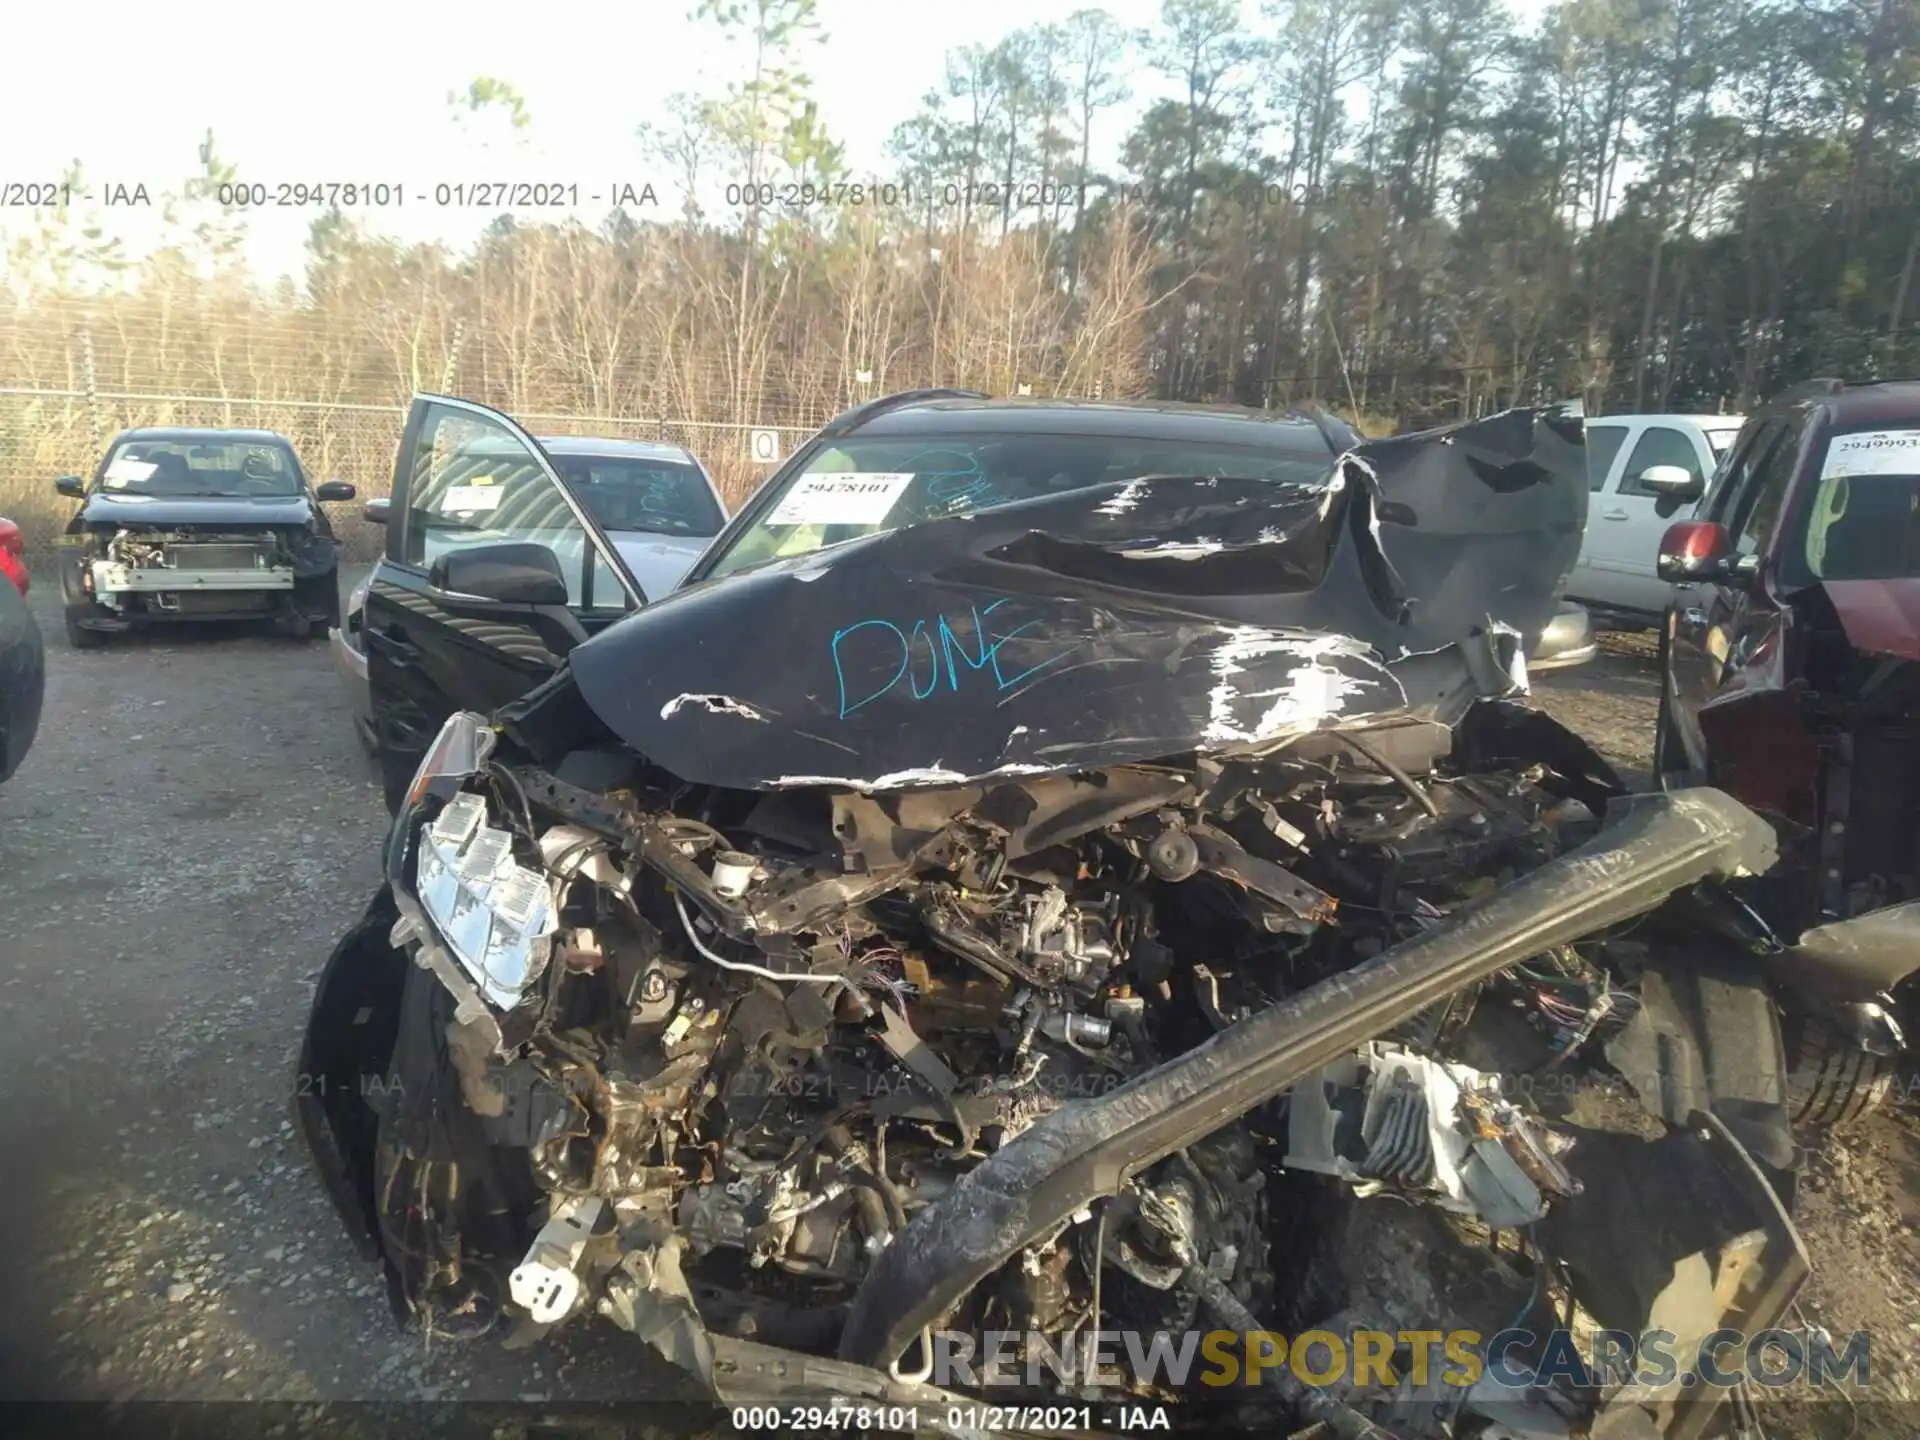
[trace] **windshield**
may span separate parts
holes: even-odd
[[[1830,436],[1819,466],[1819,479],[1805,519],[1803,544],[1792,548],[1813,580],[1889,579],[1920,576],[1920,427],[1864,431]]]
[[[299,471],[291,451],[285,445],[207,438],[123,441],[113,449],[102,472],[99,488],[109,492],[164,497],[290,497],[300,493]]]
[[[570,490],[605,531],[711,538],[723,527],[725,519],[703,474],[692,463],[646,457],[555,454],[549,456]]]
[[[1109,436],[1022,433],[1017,435],[903,439],[849,438],[823,447],[802,469],[784,479],[755,523],[740,534],[707,573],[714,578],[769,560],[792,557],[881,531],[1084,487],[1154,475],[1250,478],[1305,484],[1323,484],[1332,472],[1332,456],[1302,451]]]
[[[1737,429],[1710,430],[1705,432],[1713,455],[1717,459],[1725,455],[1741,432]]]

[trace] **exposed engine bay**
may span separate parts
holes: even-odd
[[[1775,1324],[1807,1272],[1789,1217],[1780,1029],[1764,977],[1708,923],[1728,881],[1774,863],[1772,827],[1715,789],[1632,796],[1586,742],[1522,703],[1523,653],[1578,545],[1587,484],[1576,423],[1511,416],[1365,452],[1326,490],[1209,479],[1126,483],[911,527],[676,596],[580,645],[552,680],[492,717],[456,713],[425,754],[388,837],[385,886],[323,971],[302,1055],[297,1118],[350,1232],[383,1265],[398,1314],[437,1333],[537,1338],[558,1325],[613,1321],[725,1402],[792,1397],[918,1407],[918,1427],[958,1434],[1075,1432],[1085,1419],[982,1426],[962,1400],[1164,1404],[1194,1426],[1347,1436],[1696,1436],[1721,1395],[1681,1379],[1532,1380],[1540,1346],[1508,1347],[1509,1386],[1450,1383],[1395,1348],[1391,1372],[1306,1385],[1285,1365],[1225,1389],[1149,1367],[1061,1371],[1045,1358],[1101,1336],[1447,1334],[1606,1328],[1690,1336]],[[822,679],[795,650],[817,632],[832,662]],[[1011,1386],[982,1360],[1017,1335]],[[843,639],[861,629],[899,647],[858,655]],[[930,687],[912,669],[921,634],[938,665]]]
[[[912,1227],[967,1201],[967,1177],[1075,1102],[1111,1103],[1129,1084],[1288,1001],[1324,996],[1370,961],[1442,928],[1461,905],[1596,838],[1593,778],[1502,758],[1544,730],[1537,714],[1484,701],[1455,734],[1426,722],[1310,736],[1261,761],[1151,767],[889,795],[689,788],[614,749],[570,752],[553,769],[504,759],[479,717],[456,717],[442,743],[444,805],[419,830],[413,875],[421,919],[401,918],[392,935],[408,952],[392,1071],[374,1086],[377,1221],[402,1309],[440,1333],[537,1332],[582,1316],[609,1316],[711,1382],[716,1335],[825,1355],[845,1346],[862,1294]],[[1637,1009],[1632,976],[1603,942],[1557,945],[1362,1027],[1368,1037],[1101,1196],[1087,1195],[968,1291],[940,1329],[973,1333],[1325,1328],[1356,1309],[1386,1326],[1413,1302],[1297,1263],[1315,1244],[1278,1238],[1346,1205],[1392,1210],[1405,1247],[1458,1246],[1452,1263],[1485,1269],[1459,1325],[1488,1332],[1558,1272],[1528,1244],[1502,1258],[1499,1235],[1530,1235],[1582,1190],[1573,1135],[1542,1116],[1522,1075],[1567,1096]],[[890,1366],[895,1378],[928,1369],[930,1355]],[[1305,1421],[1328,1395],[1296,1394]]]
[[[83,617],[87,627],[110,631],[163,621],[257,617],[317,625],[331,623],[337,612],[338,547],[331,534],[308,524],[292,525],[80,523],[73,526],[74,542],[62,552],[61,579],[70,618]],[[219,502],[177,501],[176,507]],[[121,498],[120,509],[134,503]]]
[[[103,541],[101,556],[90,561],[85,576],[87,592],[101,605],[127,615],[151,610],[168,613],[270,609],[273,591],[291,591],[295,582],[294,562],[282,535],[272,530],[211,533],[131,530],[123,527]]]

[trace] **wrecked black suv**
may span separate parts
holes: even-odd
[[[869,1407],[878,1424],[960,1434],[1096,1431],[1119,1402],[1160,1401],[1207,1422],[1339,1435],[1695,1435],[1725,1392],[1693,1381],[1704,1337],[1776,1324],[1807,1273],[1789,1213],[1794,1159],[1770,977],[1711,923],[1721,881],[1770,867],[1772,829],[1715,789],[1631,796],[1589,745],[1515,697],[1582,537],[1588,483],[1577,410],[1520,410],[1435,432],[1359,444],[1327,420],[920,394],[878,401],[823,428],[744,506],[675,595],[623,616],[632,580],[524,431],[464,402],[417,399],[401,452],[388,553],[367,608],[413,650],[370,649],[374,704],[413,727],[441,709],[394,801],[382,888],[322,971],[299,1063],[296,1118],[349,1231],[384,1271],[398,1315],[438,1333],[534,1339],[561,1324],[612,1320],[719,1400]],[[1563,1312],[1589,1327],[1670,1333],[1678,1364],[1659,1376],[1534,1383],[1540,1345],[1511,1343],[1469,1387],[1408,1356],[1315,1387],[1271,1363],[1252,1388],[1113,1367],[1128,1335],[1551,1331]],[[509,493],[478,500],[442,429],[520,447]],[[518,698],[446,712],[453,678]],[[1010,1388],[973,1361],[1013,1334]],[[437,664],[439,623],[487,667]],[[965,1397],[1046,1405],[988,1415]]]
[[[321,635],[339,623],[338,545],[321,503],[352,500],[356,488],[340,481],[311,485],[288,439],[268,431],[149,427],[121,432],[107,448],[90,485],[77,475],[55,481],[57,492],[84,502],[67,525],[59,559],[66,632],[73,648],[95,648],[116,633],[174,620],[271,619],[297,639]]]

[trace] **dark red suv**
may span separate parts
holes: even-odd
[[[36,736],[44,695],[44,647],[36,622],[25,601],[30,585],[20,529],[11,521],[0,517],[0,782],[8,778],[24,757]]]
[[[1752,414],[1689,519],[1671,526],[1660,543],[1659,574],[1675,585],[1661,645],[1663,684],[1655,758],[1661,784],[1713,783],[1770,817],[1785,840],[1781,865],[1752,891],[1753,905],[1783,944],[1782,959],[1796,983],[1846,1007],[1888,1044],[1892,1017],[1873,1002],[1920,967],[1920,381],[1851,386],[1818,380],[1789,391]],[[1690,497],[1677,494],[1660,502],[1670,512]]]

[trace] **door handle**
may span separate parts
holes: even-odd
[[[1611,521],[1627,521],[1630,517],[1627,511],[1620,509],[1603,512],[1603,519]]]

